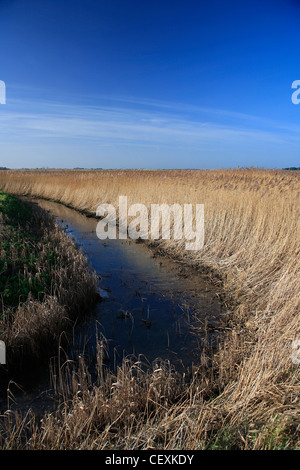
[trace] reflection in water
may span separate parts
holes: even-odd
[[[200,321],[207,321],[213,326],[217,326],[221,311],[221,305],[212,287],[203,276],[191,270],[183,269],[182,265],[162,257],[154,257],[153,251],[145,245],[128,240],[99,240],[96,234],[97,220],[86,216],[57,203],[39,200],[38,204],[56,216],[59,223],[78,244],[99,276],[99,291],[103,300],[99,302],[85,323],[76,329],[77,343],[81,337],[87,351],[92,352],[95,347],[96,329],[104,335],[108,342],[110,362],[113,366],[127,354],[142,355],[150,361],[157,358],[168,359],[178,368],[189,367],[198,360],[197,355],[201,349],[201,337],[192,333],[192,327],[195,315]]]

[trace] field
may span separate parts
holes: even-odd
[[[74,395],[72,403],[59,417],[45,417],[44,435],[40,437],[35,429],[34,440],[36,448],[43,447],[43,441],[50,448],[77,446],[83,448],[182,448],[189,449],[212,448],[267,449],[300,447],[299,425],[300,367],[294,353],[293,342],[300,339],[300,300],[299,296],[300,264],[299,241],[300,183],[299,172],[252,169],[233,170],[156,170],[20,170],[0,172],[0,188],[9,194],[26,195],[54,200],[93,215],[99,203],[111,203],[117,207],[119,195],[127,195],[129,204],[142,203],[149,207],[153,203],[204,204],[205,222],[205,242],[202,251],[186,251],[182,240],[161,240],[155,245],[169,256],[178,258],[206,272],[221,293],[230,312],[219,349],[214,356],[212,368],[187,389],[178,388],[177,400],[171,398],[169,371],[162,368],[157,382],[154,375],[134,375],[131,366],[125,364],[115,382],[123,384],[121,388],[115,387],[111,396],[112,378],[103,379],[101,387],[90,392],[89,383],[81,395]],[[130,416],[144,416],[130,425]]]

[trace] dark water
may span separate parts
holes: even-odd
[[[96,351],[96,338],[102,335],[106,338],[108,350],[108,367],[114,368],[121,362],[123,357],[133,354],[136,358],[141,354],[147,364],[158,358],[169,361],[180,371],[190,370],[198,363],[204,341],[214,342],[216,335],[216,329],[220,321],[222,307],[214,288],[203,275],[174,261],[155,255],[154,251],[144,244],[128,240],[99,240],[96,234],[97,220],[57,203],[40,200],[35,200],[41,207],[49,211],[56,217],[58,222],[73,239],[87,256],[90,264],[99,276],[99,291],[102,297],[88,317],[74,329],[72,343],[66,354],[71,358],[84,353],[85,357],[94,358]],[[50,372],[46,372],[46,377],[21,394],[15,387],[17,408],[23,409],[36,403],[39,410],[44,407],[49,410],[46,398]],[[207,338],[195,333],[195,327],[208,323],[210,334]]]
[[[45,201],[38,201],[39,205],[56,216],[59,223],[78,244],[99,276],[99,290],[103,300],[97,305],[85,325],[80,325],[80,334],[85,344],[85,348],[92,350],[95,339],[95,328],[104,335],[108,342],[110,361],[115,364],[122,359],[125,354],[144,355],[150,362],[157,358],[168,359],[178,368],[189,367],[199,359],[202,338],[194,333],[193,328],[199,321],[208,322],[212,328],[218,324],[221,311],[221,305],[214,289],[204,276],[190,269],[183,268],[183,265],[162,257],[154,256],[154,252],[144,244],[140,244],[130,240],[99,240],[96,234],[97,220],[86,216],[76,211],[56,203]]]

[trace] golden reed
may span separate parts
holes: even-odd
[[[94,215],[99,203],[109,203],[117,206],[120,194],[127,196],[129,204],[140,203],[149,207],[153,203],[204,204],[205,226],[205,237],[203,250],[186,252],[183,240],[160,241],[160,247],[170,255],[211,271],[220,281],[232,310],[222,344],[214,360],[214,391],[218,390],[216,399],[196,400],[185,409],[169,410],[168,423],[174,431],[173,446],[180,445],[174,436],[185,433],[184,448],[207,447],[212,438],[215,444],[230,432],[231,439],[236,439],[240,448],[262,449],[283,446],[300,446],[299,427],[300,365],[291,359],[296,356],[293,347],[300,338],[300,300],[299,293],[300,275],[299,230],[300,200],[300,181],[299,172],[253,169],[221,170],[14,170],[0,172],[0,188],[9,193],[51,199]],[[167,425],[165,419],[156,424],[156,431],[148,429],[148,436]]]

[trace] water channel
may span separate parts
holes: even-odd
[[[107,342],[109,367],[114,368],[128,355],[143,356],[146,362],[150,363],[157,358],[168,360],[179,370],[191,370],[199,361],[204,340],[203,335],[196,334],[196,327],[208,325],[209,336],[204,339],[212,343],[216,338],[216,334],[222,313],[222,306],[215,287],[207,279],[204,274],[166,257],[158,255],[144,243],[139,243],[129,240],[100,240],[96,233],[97,219],[83,214],[58,203],[42,200],[34,201],[55,216],[59,224],[86,255],[91,266],[97,273],[101,299],[87,317],[74,330],[74,343],[69,353],[71,357],[79,353],[84,349],[84,353],[92,356],[96,350],[96,344],[99,333],[105,337]],[[27,395],[27,403],[39,391],[31,390]],[[44,387],[40,385],[39,390]]]

